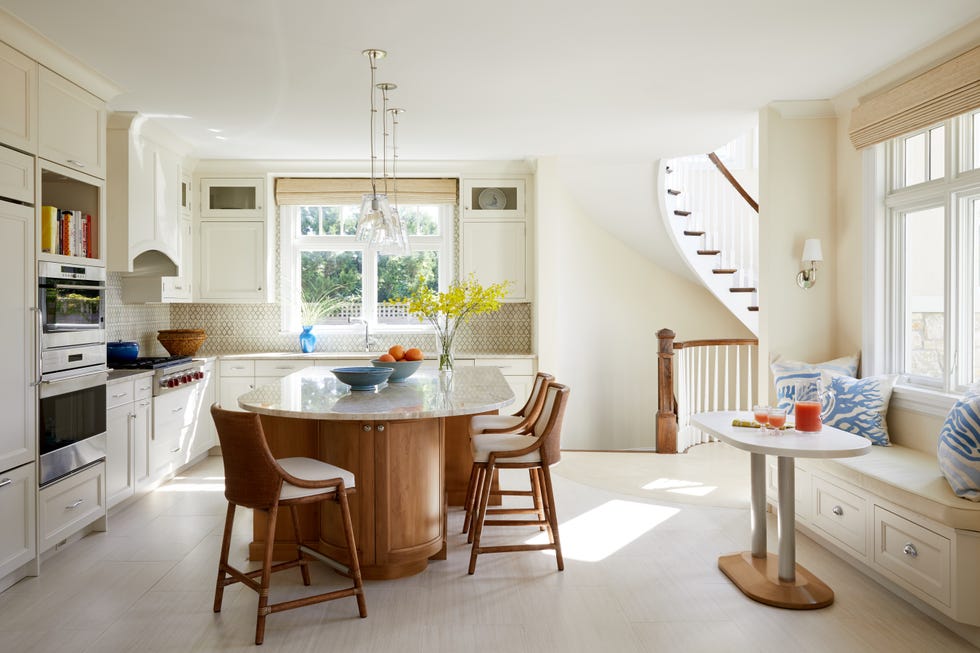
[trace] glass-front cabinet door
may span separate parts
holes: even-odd
[[[224,179],[210,179],[204,178],[200,180],[201,198],[201,216],[205,218],[260,218],[265,216],[265,187],[264,180],[260,178]]]

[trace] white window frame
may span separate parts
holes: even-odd
[[[904,187],[904,139],[916,133],[929,131],[934,125],[866,149],[863,155],[864,185],[864,292],[863,366],[865,375],[900,373],[894,392],[895,401],[900,407],[943,417],[968,384],[972,371],[965,370],[970,354],[972,344],[973,288],[976,252],[971,241],[977,227],[969,210],[970,201],[980,201],[980,169],[972,170],[972,113],[945,121],[945,177]],[[944,235],[945,277],[945,326],[944,379],[931,384],[903,373],[905,347],[903,322],[905,311],[902,281],[904,250],[901,216],[907,212],[942,206],[945,213]]]
[[[427,322],[381,323],[377,322],[377,266],[378,254],[385,254],[352,236],[314,236],[298,237],[295,225],[299,215],[300,206],[281,206],[280,211],[280,278],[281,320],[283,332],[298,333],[301,329],[298,310],[300,264],[299,253],[303,251],[362,251],[362,317],[371,332],[380,333],[431,332],[432,328]],[[435,251],[439,253],[439,290],[444,291],[450,284],[454,267],[453,250],[456,207],[450,204],[440,205],[440,236],[409,236],[410,251]],[[316,325],[313,332],[360,333],[364,328],[360,322]]]

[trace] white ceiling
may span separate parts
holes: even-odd
[[[365,159],[367,154],[369,66],[361,51],[370,47],[388,50],[377,80],[398,83],[392,102],[406,109],[399,132],[401,157],[406,160],[451,159],[518,159],[548,155],[646,160],[715,149],[754,121],[758,108],[773,100],[827,99],[980,15],[978,0],[608,0],[507,0],[475,2],[464,0],[125,0],[0,0],[3,7],[127,90],[110,107],[159,115],[164,125],[192,144],[199,158]],[[221,129],[221,141],[208,129]]]

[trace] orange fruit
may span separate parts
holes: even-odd
[[[381,362],[395,362],[395,358],[391,355],[387,353],[380,355],[377,360]]]
[[[392,356],[395,361],[403,360],[405,351],[403,345],[395,345],[388,350],[388,354]]]
[[[419,361],[424,359],[424,356],[421,350],[413,347],[407,350],[406,351],[404,356],[405,360],[410,361]]]

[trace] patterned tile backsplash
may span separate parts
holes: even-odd
[[[111,340],[133,340],[139,343],[141,356],[166,355],[166,350],[156,341],[157,330],[172,328],[203,328],[207,333],[207,339],[198,352],[203,355],[261,352],[299,352],[298,333],[281,333],[280,304],[126,304],[122,303],[121,274],[109,273],[107,283],[107,337]],[[456,353],[513,354],[532,354],[532,305],[528,303],[507,303],[496,313],[476,317],[460,329],[456,342]],[[406,332],[398,333],[370,334],[372,351],[382,351],[394,344],[419,347],[430,352],[435,350],[435,339],[432,335]],[[362,333],[318,334],[316,350],[324,352],[347,352],[364,350],[364,341]]]

